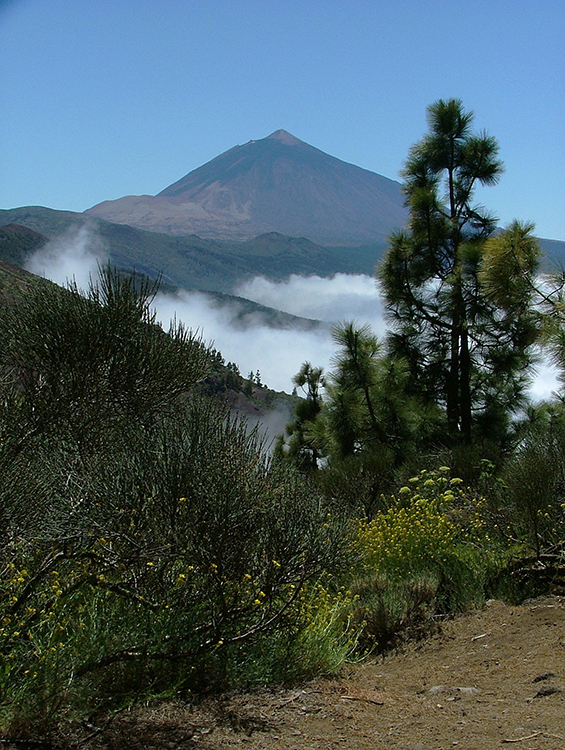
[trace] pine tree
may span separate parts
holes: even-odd
[[[460,100],[439,100],[428,108],[429,133],[410,150],[404,171],[404,188],[410,219],[407,229],[394,235],[378,275],[393,327],[389,342],[391,353],[408,361],[411,372],[413,392],[426,402],[438,404],[445,410],[447,429],[451,441],[471,442],[474,428],[481,420],[503,426],[510,410],[520,404],[526,382],[524,376],[530,363],[528,348],[533,341],[531,319],[525,310],[515,318],[505,314],[498,301],[484,293],[479,277],[485,241],[494,233],[496,220],[483,207],[473,204],[473,192],[478,185],[495,185],[504,167],[497,157],[498,145],[495,139],[485,133],[472,133],[473,112],[466,112]]]
[[[326,395],[324,405],[314,431],[326,455],[342,458],[361,454],[365,455],[385,452],[390,458],[390,462],[395,465],[400,464],[417,439],[417,434],[422,428],[422,413],[416,400],[409,397],[406,386],[408,373],[405,362],[385,356],[381,343],[367,325],[359,327],[354,322],[343,322],[333,328],[333,338],[339,349],[333,360],[333,369],[325,380]]]
[[[290,437],[287,444],[284,436],[280,435],[275,451],[279,458],[285,458],[289,460],[302,471],[308,473],[319,468],[320,453],[311,432],[312,427],[322,408],[323,404],[321,389],[324,385],[323,368],[313,367],[310,362],[304,362],[300,370],[293,378],[294,388],[293,395],[298,396],[297,388],[301,389],[305,396],[298,399],[293,411],[293,418],[285,427],[286,436]]]

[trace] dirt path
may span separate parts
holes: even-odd
[[[234,748],[292,750],[346,748],[357,750],[446,750],[450,748],[489,750],[498,747],[541,750],[565,750],[565,597],[547,597],[514,608],[494,601],[485,608],[443,624],[440,634],[381,659],[347,668],[340,679],[318,680],[289,691],[267,691],[215,700],[193,709],[175,705],[162,706],[121,717],[91,744],[111,750],[188,749],[219,750]]]

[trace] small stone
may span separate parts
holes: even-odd
[[[535,697],[545,697],[554,694],[559,693],[562,691],[554,685],[543,685],[538,691]]]
[[[446,686],[442,685],[438,685],[430,688],[428,691],[430,695],[435,695],[446,691]]]
[[[475,687],[459,686],[453,687],[444,685],[432,686],[428,691],[429,695],[447,694],[451,695],[456,694],[472,695],[480,693],[479,689]]]
[[[463,694],[472,695],[477,694],[481,692],[480,689],[470,686],[472,687],[459,687],[455,688],[457,692],[459,692]]]
[[[553,678],[555,674],[549,671],[539,675],[532,680],[533,683],[537,683],[543,681]]]

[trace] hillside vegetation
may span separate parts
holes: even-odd
[[[496,233],[494,218],[471,202],[476,184],[494,184],[501,170],[495,139],[472,131],[473,117],[458,100],[438,101],[428,109],[430,132],[411,149],[404,176],[411,223],[393,237],[377,273],[391,320],[391,333],[381,342],[370,329],[345,321],[334,328],[336,352],[329,374],[306,361],[294,381],[303,392],[285,432],[270,456],[258,433],[213,395],[242,389],[257,404],[271,397],[256,375],[249,381],[187,328],[174,322],[166,332],[155,320],[151,305],[158,286],[150,279],[105,268],[84,294],[72,285],[65,290],[9,267],[2,276],[3,311],[0,327],[0,725],[5,739],[60,743],[138,703],[169,699],[183,704],[212,691],[287,683],[337,672],[345,662],[388,651],[406,633],[424,633],[438,620],[480,605],[493,596],[513,603],[542,592],[562,593],[565,583],[565,409],[560,396],[545,404],[528,403],[526,387],[540,349],[565,370],[564,276],[539,274],[541,251],[532,226],[516,222]]]
[[[555,411],[526,432],[502,474],[486,459],[479,460],[480,472],[464,483],[442,460],[448,453],[421,453],[395,474],[384,474],[376,454],[329,462],[326,470],[299,472],[287,457],[268,459],[256,435],[198,387],[219,357],[180,326],[165,333],[149,317],[153,287],[107,270],[86,297],[31,278],[11,287],[13,301],[2,321],[2,405],[0,427],[0,493],[2,552],[0,725],[8,738],[56,738],[85,717],[94,717],[154,696],[185,697],[206,690],[292,680],[337,671],[345,659],[386,649],[404,628],[423,625],[432,614],[464,610],[495,594],[513,599],[563,584],[562,542],[565,530],[561,417]],[[429,466],[410,475],[419,461]]]
[[[154,279],[161,277],[165,285],[191,290],[230,294],[241,282],[259,275],[275,280],[283,280],[292,274],[328,277],[340,273],[373,275],[375,265],[385,255],[386,241],[372,242],[364,245],[323,247],[303,238],[293,238],[274,232],[268,232],[251,240],[237,242],[203,239],[197,236],[175,236],[146,231],[73,212],[37,207],[23,207],[0,211],[0,226],[5,232],[7,224],[17,224],[60,244],[71,244],[82,227],[101,243],[111,264],[127,271],[133,269]],[[0,258],[21,265],[41,243],[23,246],[11,230],[4,242],[0,241]],[[544,264],[552,271],[565,259],[565,242],[541,239],[541,246],[547,259]]]

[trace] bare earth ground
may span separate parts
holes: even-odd
[[[117,716],[104,730],[82,744],[91,750],[189,750],[194,747],[209,750],[233,748],[290,750],[346,748],[357,750],[445,750],[449,748],[484,750],[500,747],[540,750],[565,750],[565,597],[554,596],[535,599],[514,608],[493,600],[486,608],[443,623],[440,632],[426,640],[404,646],[399,652],[344,669],[341,678],[317,680],[291,690],[266,691],[217,698],[192,708],[174,704],[147,707]]]

